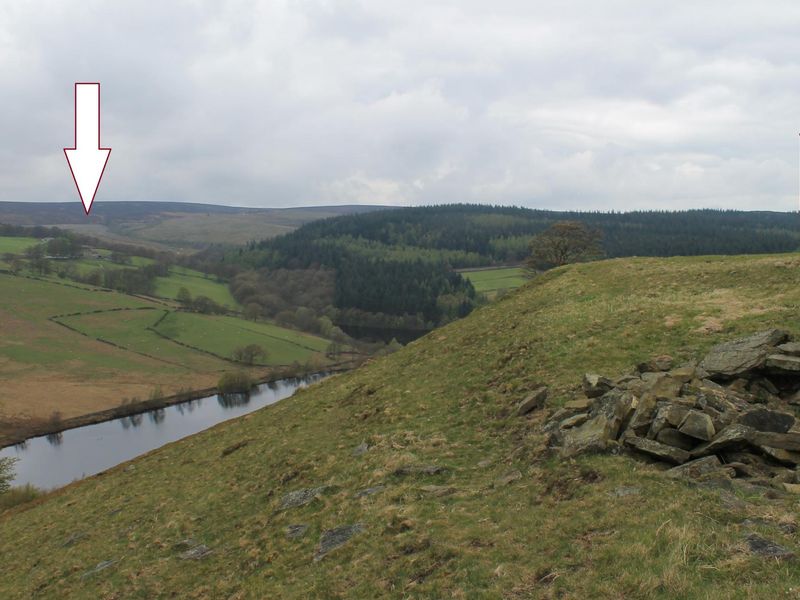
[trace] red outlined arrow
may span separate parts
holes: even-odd
[[[75,86],[75,100],[74,147],[63,149],[73,178],[79,193],[86,215],[89,213],[112,148],[100,147],[100,84],[96,82],[91,83],[77,82]]]

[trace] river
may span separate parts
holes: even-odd
[[[98,473],[169,443],[204,430],[221,422],[247,414],[290,396],[298,389],[323,378],[325,374],[317,374],[302,378],[285,379],[260,385],[248,395],[212,396],[184,402],[164,408],[68,430],[61,433],[32,438],[23,443],[0,450],[0,457],[13,457],[18,459],[14,466],[15,476],[13,485],[31,484],[42,489],[52,489]]]

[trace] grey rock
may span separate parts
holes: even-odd
[[[698,441],[672,428],[663,428],[656,436],[656,441],[668,445],[688,451],[692,450],[696,446]]]
[[[180,551],[184,551],[199,545],[199,542],[192,538],[186,538],[177,542],[172,546],[173,550]]]
[[[582,413],[568,418],[560,422],[559,427],[561,429],[569,429],[573,427],[580,426],[588,420],[589,416],[587,413]]]
[[[695,448],[692,452],[692,456],[699,457],[717,453],[723,450],[743,448],[748,442],[750,437],[754,431],[752,428],[739,424],[734,424],[727,427],[715,435],[712,440]]]
[[[754,533],[750,533],[745,539],[751,552],[766,557],[781,560],[794,559],[794,553],[783,547]]]
[[[300,507],[310,504],[318,495],[326,491],[329,488],[326,486],[317,487],[297,490],[287,493],[281,500],[280,508],[281,510]]]
[[[398,468],[394,471],[394,475],[399,476],[428,475],[438,475],[447,473],[450,470],[446,467],[436,465],[406,465]]]
[[[639,451],[663,460],[678,464],[682,464],[690,459],[690,453],[684,450],[663,444],[653,440],[634,436],[625,437],[625,444]]]
[[[98,573],[110,567],[117,562],[114,560],[106,560],[100,562],[93,568],[83,574],[81,578],[86,579],[97,573]]]
[[[640,397],[629,423],[628,427],[636,433],[640,433],[640,430],[649,426],[652,422],[656,412],[657,405],[655,396],[651,394],[647,393]]]
[[[310,525],[304,524],[290,524],[285,529],[285,534],[288,539],[299,539],[305,535]]]
[[[359,490],[354,495],[355,498],[367,497],[381,492],[387,488],[381,484],[376,486],[370,487]]]
[[[705,441],[710,441],[716,435],[711,417],[705,413],[694,410],[689,410],[685,416],[678,428],[681,433],[694,438]]]
[[[673,378],[669,375],[665,375],[657,379],[648,387],[648,391],[655,396],[657,400],[675,401],[680,395],[684,382],[678,379]]]
[[[614,497],[623,497],[641,495],[641,489],[637,487],[627,486],[621,486],[609,492],[608,495]]]
[[[423,493],[431,495],[437,497],[441,497],[453,494],[457,491],[455,487],[434,485],[427,485],[419,488]]]
[[[711,377],[718,377],[731,378],[764,366],[767,357],[773,347],[787,340],[788,334],[784,331],[773,329],[714,346],[700,364],[700,368],[708,372]]]
[[[670,426],[676,428],[680,425],[689,411],[687,407],[675,404],[662,404],[657,410],[649,430],[647,437],[653,440],[659,432],[666,427]]]
[[[757,448],[765,455],[780,463],[788,465],[800,465],[800,452],[796,452],[762,445]]]
[[[88,535],[84,532],[77,532],[72,534],[63,542],[61,546],[65,548],[70,547],[74,545],[79,541],[88,537]]]
[[[364,531],[366,527],[360,523],[340,526],[323,532],[320,539],[319,546],[314,556],[314,562],[320,561],[331,551],[342,546],[354,536]]]
[[[777,349],[783,354],[795,356],[800,356],[800,342],[788,342],[777,346]]]
[[[759,408],[747,412],[738,418],[739,423],[749,426],[758,431],[781,433],[787,433],[795,423],[795,418],[792,414],[763,408]]]
[[[613,381],[605,377],[595,374],[586,373],[583,377],[582,388],[587,397],[592,398],[601,396],[609,391],[613,388]]]
[[[667,477],[684,479],[701,480],[709,477],[718,474],[722,468],[722,464],[716,456],[712,455],[691,461],[668,470],[665,474]]]
[[[529,394],[517,407],[517,415],[520,416],[527,414],[535,409],[539,409],[543,407],[547,397],[548,390],[546,386],[541,386]]]
[[[353,449],[352,454],[354,456],[360,456],[364,454],[369,450],[369,445],[365,442],[363,442],[357,446]]]
[[[505,486],[510,484],[521,479],[523,474],[518,470],[513,470],[500,477],[495,480],[495,486]]]
[[[772,354],[767,356],[765,366],[769,371],[779,373],[792,373],[792,374],[800,372],[800,357],[778,354]]]
[[[567,411],[580,411],[582,412],[591,409],[594,403],[594,399],[577,399],[565,403],[563,408]]]
[[[756,431],[751,431],[749,440],[753,444],[759,446],[766,446],[796,452],[800,451],[800,433],[779,433]]]
[[[563,457],[571,457],[579,454],[593,452],[604,452],[609,446],[609,442],[615,439],[619,429],[619,424],[615,420],[611,420],[604,415],[599,415],[580,426],[572,428],[564,432],[561,453]]]
[[[213,551],[209,547],[204,544],[200,544],[180,554],[179,557],[182,560],[200,560],[210,555]]]

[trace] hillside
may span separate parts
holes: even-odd
[[[665,479],[654,466],[623,456],[592,456],[563,461],[546,457],[538,430],[542,414],[518,418],[512,408],[539,382],[551,386],[551,407],[571,399],[585,370],[615,376],[653,355],[668,353],[680,362],[725,339],[775,325],[800,333],[798,254],[775,256],[624,259],[557,269],[394,354],[313,386],[282,403],[169,446],[0,516],[1,597],[252,598],[414,597],[601,598],[775,598],[797,593],[800,573],[794,565],[750,554],[743,539],[753,529],[795,551],[796,537],[775,523],[797,523],[796,501],[781,496],[702,487]],[[352,538],[317,561],[321,533],[344,526],[326,537]]]
[[[86,217],[79,202],[52,203],[0,202],[0,223],[29,226],[56,226],[81,233],[114,241],[150,245],[157,248],[179,247],[200,248],[213,244],[244,244],[250,240],[266,238],[289,232],[309,221],[382,208],[375,206],[330,206],[287,208],[248,208],[178,202],[134,201],[98,202],[93,208],[90,215]]]

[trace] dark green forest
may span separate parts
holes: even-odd
[[[281,237],[251,243],[246,247],[228,251],[220,259],[225,267],[258,269],[267,280],[270,272],[301,270],[322,270],[335,272],[331,309],[327,310],[341,326],[369,322],[372,326],[399,316],[428,328],[468,314],[479,301],[470,283],[452,270],[460,268],[521,263],[528,256],[530,239],[555,222],[566,220],[580,221],[602,232],[602,245],[607,257],[770,253],[796,251],[800,245],[800,214],[786,213],[703,210],[672,212],[650,211],[619,213],[547,211],[510,207],[459,204],[386,210],[315,221]]]

